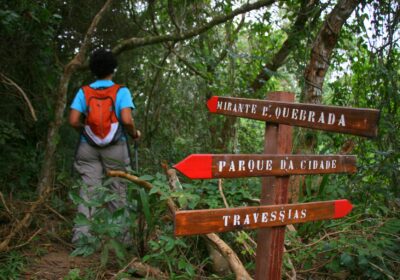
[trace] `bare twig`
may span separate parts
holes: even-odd
[[[386,272],[380,267],[373,263],[369,261],[369,264],[374,267],[374,268],[378,270],[382,273],[388,277],[388,279],[393,280],[395,280],[395,278]]]
[[[1,191],[0,193],[0,197],[2,204],[3,202],[4,207],[9,215],[12,216],[13,216],[12,213],[8,207],[5,200],[3,195]]]
[[[226,208],[229,208],[229,206],[227,202],[226,198],[223,191],[222,180],[223,179],[218,179],[218,188],[221,196],[223,200],[224,204]]]
[[[31,242],[35,236],[37,236],[42,230],[42,228],[39,229],[25,242],[12,248],[8,248],[11,250],[12,249],[22,248],[21,247],[25,246]]]
[[[294,280],[298,279],[297,278],[297,274],[295,268],[291,259],[289,256],[289,254],[286,254],[287,259],[289,264],[291,268],[292,275],[287,274],[289,279]],[[286,247],[284,247],[284,252],[287,253]]]
[[[55,232],[51,231],[47,231],[49,232],[46,232],[50,237],[55,239],[59,242],[63,244],[63,245],[72,249],[75,249],[75,246],[67,242],[58,236]]]
[[[172,0],[168,0],[168,14],[170,18],[171,21],[180,35],[182,28],[181,27],[178,23],[175,12],[174,5],[173,1]]]
[[[10,78],[5,75],[2,73],[0,73],[1,79],[2,77],[3,82],[14,87],[22,96],[28,107],[32,117],[35,122],[37,121],[37,117],[34,109],[28,97],[22,88]]]
[[[70,223],[70,221],[63,216],[58,212],[50,206],[47,204],[45,204],[46,208],[47,208],[59,217],[59,218],[68,223]]]
[[[305,270],[296,271],[299,273],[308,273],[312,271],[317,270],[322,267],[323,267],[333,261],[333,259],[338,255],[333,255],[332,257],[325,262],[324,262],[320,264],[315,267]]]
[[[328,233],[321,237],[321,238],[314,242],[297,248],[292,248],[294,249],[287,250],[287,254],[288,253],[299,250],[299,249],[303,249],[307,247],[311,247],[315,245],[332,235],[334,235],[348,231],[349,230],[340,230],[342,231],[331,232],[333,233]]]
[[[128,268],[129,268],[130,265],[138,259],[135,256],[129,263],[115,274],[111,279],[112,280],[117,279],[118,276],[122,273]]]

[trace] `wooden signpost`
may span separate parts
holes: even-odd
[[[207,107],[211,113],[242,117],[274,123],[291,125],[329,131],[338,132],[370,137],[375,137],[377,134],[377,122],[379,118],[379,110],[371,109],[364,109],[322,105],[310,104],[305,104],[289,102],[266,100],[249,99],[213,96],[207,103]]]
[[[179,171],[189,178],[194,179],[227,178],[253,177],[264,176],[280,176],[295,175],[318,174],[341,173],[356,173],[356,156],[336,155],[323,156],[319,155],[286,155],[262,154],[258,155],[234,154],[192,154],[174,166]]]
[[[260,206],[252,207],[179,211],[175,213],[175,236],[222,232],[240,229],[258,229],[255,279],[281,279],[285,225],[319,220],[340,218],[348,214],[353,207],[348,200],[339,200],[298,204],[288,204],[288,188],[290,175],[311,174],[356,173],[356,157],[340,155],[291,155],[292,143],[292,126],[298,126],[370,137],[377,136],[378,110],[348,108],[333,106],[294,103],[294,94],[286,92],[273,92],[268,95],[268,100],[261,100],[213,96],[207,103],[208,109],[212,113],[242,117],[266,121],[264,154],[241,155],[237,154],[193,154],[176,164],[175,168],[188,177],[194,179],[251,177],[262,176]]]
[[[290,224],[302,223],[311,221],[342,218],[350,212],[352,208],[351,203],[347,200],[337,200],[333,201],[317,202],[298,204],[272,205],[234,208],[209,209],[197,210],[178,211],[175,216],[175,236],[201,234],[205,234],[215,232],[223,232],[235,230],[254,229],[258,228],[280,226]]]

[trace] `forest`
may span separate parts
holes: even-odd
[[[178,210],[226,208],[260,205],[262,179],[258,177],[192,180],[172,167],[191,154],[262,154],[264,150],[264,134],[269,124],[261,121],[209,113],[207,102],[214,96],[265,100],[271,92],[292,92],[299,103],[371,109],[379,110],[378,135],[370,137],[293,126],[291,154],[340,155],[356,155],[357,172],[349,174],[322,174],[289,176],[289,203],[302,203],[346,199],[354,205],[351,213],[341,219],[329,219],[286,226],[281,279],[398,279],[400,274],[400,23],[400,3],[395,0],[128,0],[51,1],[0,0],[0,98],[0,156],[0,279],[62,279],[69,280],[104,279],[256,279],[257,230],[238,230],[189,236],[174,236],[174,213]],[[96,80],[87,67],[91,52],[99,47],[111,50],[119,61],[113,80],[130,88],[136,108],[133,113],[135,124],[143,135],[137,143],[130,142],[132,168],[123,174],[107,172],[92,201],[83,202],[78,190],[86,188],[72,166],[80,135],[68,123],[69,107],[79,88]],[[121,176],[127,185],[127,208],[111,212],[104,205],[117,198],[109,187],[112,176]],[[90,226],[92,236],[77,243],[71,242],[73,224]],[[99,208],[91,219],[76,213],[79,202]],[[131,245],[123,244],[118,237],[127,226],[132,237]]]

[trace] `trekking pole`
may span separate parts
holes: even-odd
[[[139,143],[138,145],[138,140],[134,140],[134,148],[135,164],[135,170],[137,174],[138,172],[138,147]]]

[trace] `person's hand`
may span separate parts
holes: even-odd
[[[131,137],[135,140],[136,140],[140,139],[141,135],[141,132],[138,130],[136,130],[136,135],[135,133],[134,137]]]

